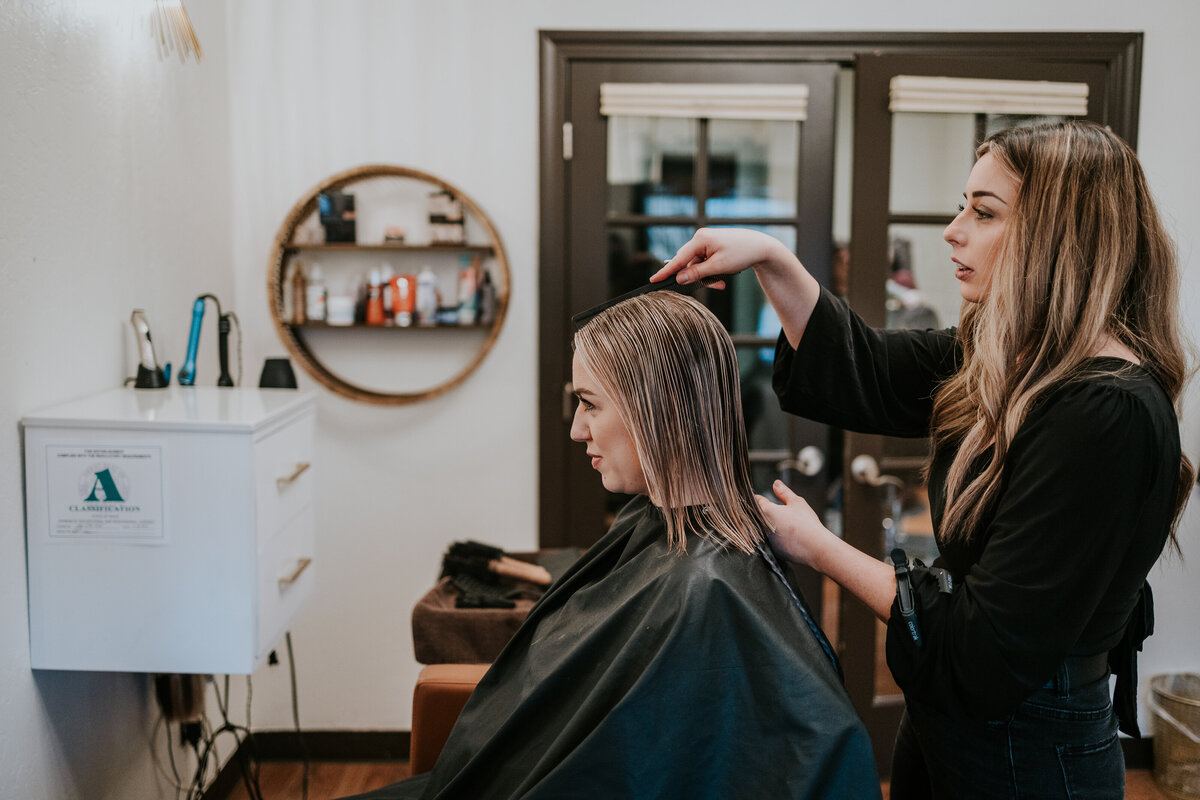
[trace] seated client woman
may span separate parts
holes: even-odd
[[[657,291],[622,301],[593,317],[574,336],[573,384],[579,403],[571,430],[609,490],[638,495],[618,515],[609,531],[545,594],[479,684],[455,726],[433,771],[365,795],[362,800],[401,798],[878,798],[879,786],[868,736],[846,696],[832,650],[764,542],[765,523],[751,489],[735,352],[730,338],[717,319],[697,301],[675,292]]]

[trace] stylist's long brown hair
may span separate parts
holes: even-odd
[[[999,491],[1008,447],[1033,405],[1056,385],[1081,375],[1106,333],[1128,347],[1158,379],[1179,412],[1181,390],[1188,375],[1187,352],[1179,327],[1177,261],[1174,246],[1164,229],[1135,152],[1108,129],[1086,121],[1003,130],[990,137],[977,149],[977,157],[989,154],[1021,182],[1008,225],[998,250],[989,289],[980,303],[966,304],[958,331],[963,350],[963,367],[935,395],[932,435],[935,449],[961,442],[948,474],[942,538],[970,538]],[[1195,477],[1194,469],[1185,455],[1181,462],[1172,544],[1178,550],[1174,529]],[[993,443],[993,458],[980,475],[967,481],[968,467]]]

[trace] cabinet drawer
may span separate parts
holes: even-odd
[[[254,443],[257,527],[260,547],[312,501],[314,481],[312,433],[313,419],[311,415],[305,415]]]
[[[315,518],[310,507],[294,518],[267,544],[259,558],[258,583],[258,619],[255,661],[260,661],[276,644],[304,598],[308,596],[314,585]]]

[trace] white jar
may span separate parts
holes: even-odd
[[[328,325],[348,326],[354,324],[355,298],[348,295],[335,295],[329,297],[327,301],[327,321]]]

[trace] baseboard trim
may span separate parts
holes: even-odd
[[[203,794],[202,800],[225,800],[242,780],[239,758],[249,757],[259,761],[300,761],[306,757],[312,761],[407,761],[410,753],[411,731],[382,731],[306,730],[299,735],[294,731],[256,731],[250,739],[245,740],[223,766],[214,781]]]
[[[411,736],[410,731],[358,731],[336,730],[305,730],[298,736],[296,731],[255,731],[250,746],[260,760],[302,760],[306,755],[310,760],[331,761],[374,761],[407,760],[410,754]]]
[[[202,800],[224,800],[241,780],[241,773],[237,759],[247,754],[260,760],[301,760],[306,756],[313,761],[375,761],[408,760],[411,741],[411,731],[373,731],[315,730],[304,731],[301,738],[295,731],[263,731],[254,733],[252,739],[242,745],[225,764],[214,781],[204,793]],[[1153,769],[1152,737],[1136,739],[1121,736],[1120,741],[1125,759],[1126,769]]]

